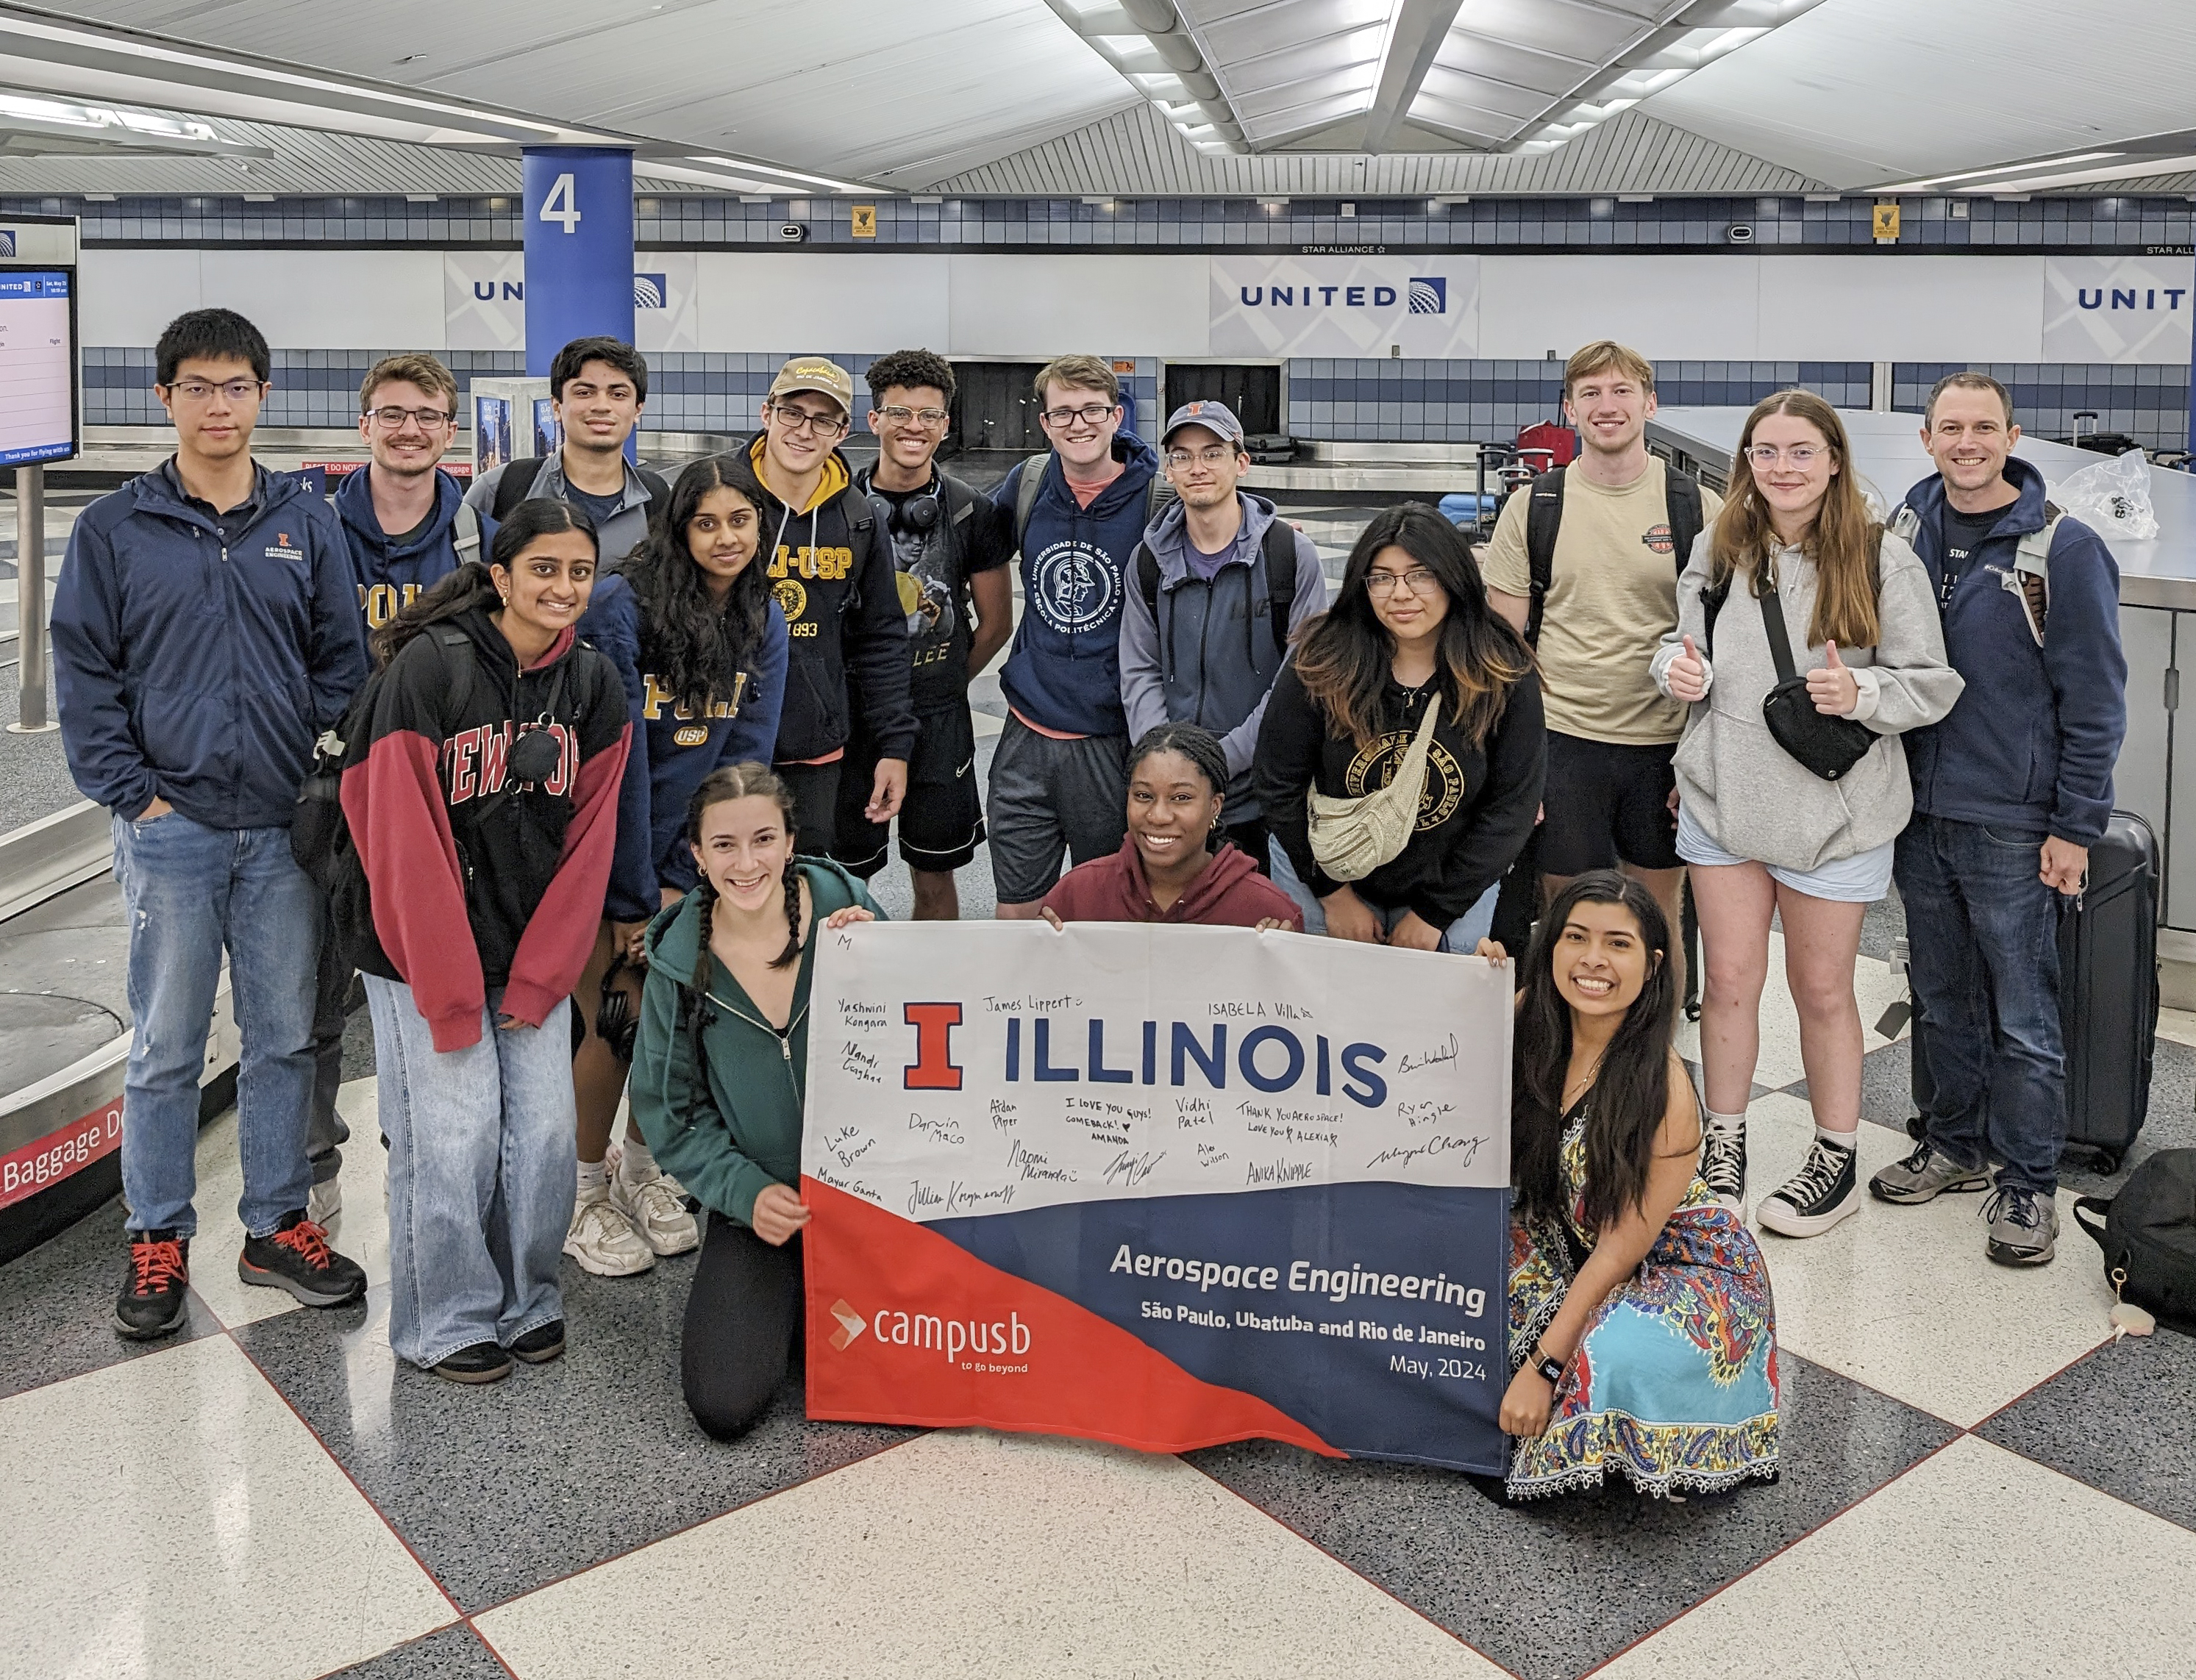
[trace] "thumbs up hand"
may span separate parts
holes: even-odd
[[[1858,706],[1859,685],[1851,669],[1843,663],[1835,640],[1825,642],[1825,666],[1809,672],[1806,680],[1808,692],[1818,713],[1832,715],[1848,715]]]
[[[1666,684],[1673,698],[1690,705],[1706,697],[1709,681],[1709,671],[1696,651],[1692,638],[1689,635],[1682,638],[1680,653],[1671,660],[1666,669]]]

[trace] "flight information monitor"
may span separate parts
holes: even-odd
[[[73,274],[68,269],[0,269],[0,467],[66,459],[77,454],[77,357]]]

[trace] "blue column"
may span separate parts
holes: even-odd
[[[575,338],[604,334],[630,343],[633,336],[633,203],[631,151],[587,147],[535,147],[523,151],[523,231],[527,375],[546,377],[558,349]]]

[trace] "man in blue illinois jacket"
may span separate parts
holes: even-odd
[[[241,1048],[238,1100],[246,1240],[237,1264],[244,1282],[284,1288],[309,1306],[340,1306],[364,1292],[363,1271],[332,1250],[308,1213],[307,1121],[314,1074],[309,1044],[321,915],[316,891],[291,855],[288,824],[318,734],[337,723],[367,671],[350,561],[338,518],[318,496],[255,464],[249,444],[269,378],[265,338],[242,316],[218,309],[190,311],[169,324],[156,347],[156,391],[176,427],[177,451],[169,462],[93,503],[75,525],[53,609],[52,635],[64,748],[77,786],[113,813],[114,867],[130,916],[128,984],[134,1029],[125,1076],[122,1165],[130,1258],[113,1319],[122,1336],[142,1341],[173,1332],[185,1319],[200,1075],[225,947]]]
[[[1064,851],[1078,863],[1117,852],[1125,833],[1127,736],[1117,651],[1132,554],[1145,531],[1158,458],[1147,442],[1121,430],[1119,383],[1108,363],[1093,355],[1067,355],[1046,365],[1034,381],[1042,424],[1053,451],[1012,468],[994,496],[995,505],[1014,517],[1025,601],[1000,683],[1010,712],[991,765],[986,822],[1000,919],[1034,919],[1060,874]]]
[[[2051,534],[2044,577],[2023,576],[2020,541],[2049,522],[2041,473],[2009,453],[2020,435],[2005,388],[1983,373],[1961,372],[1939,381],[1930,397],[1922,437],[1939,472],[1913,488],[1895,522],[1937,579],[1947,655],[1967,686],[1945,720],[1905,736],[1914,791],[1915,817],[1897,844],[1895,877],[1905,910],[1916,1012],[1914,1048],[1929,1077],[1923,1139],[1909,1158],[1875,1175],[1870,1188],[1880,1200],[1908,1205],[1990,1184],[1989,1159],[2000,1162],[1988,1202],[1987,1256],[2003,1265],[2043,1265],[2054,1255],[2057,1161],[2069,1127],[2056,938],[2061,899],[2080,892],[2091,847],[2104,834],[2112,805],[2112,772],[2124,734],[2126,667],[2118,637],[2118,568],[2101,539],[2075,519],[2061,516]]]

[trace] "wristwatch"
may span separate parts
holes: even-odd
[[[1552,1385],[1559,1385],[1565,1369],[1563,1363],[1548,1355],[1544,1348],[1536,1344],[1534,1353],[1534,1365],[1538,1373]]]

